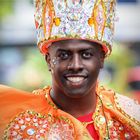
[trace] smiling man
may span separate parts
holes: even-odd
[[[124,96],[118,94],[111,90],[99,86],[98,81],[98,76],[100,71],[103,67],[105,58],[111,53],[112,41],[114,28],[115,8],[115,0],[59,0],[36,0],[35,4],[36,8],[35,14],[35,18],[38,40],[37,44],[47,63],[52,76],[52,83],[51,87],[47,87],[33,91],[33,93],[28,93],[11,88],[0,86],[0,138],[7,140],[110,140],[140,140],[140,107],[138,103]]]
[[[95,92],[96,90],[97,82],[97,78],[100,70],[103,66],[104,58],[104,53],[102,50],[102,46],[96,43],[92,43],[88,41],[76,40],[72,39],[74,40],[68,40],[60,41],[53,43],[51,47],[49,48],[49,52],[46,56],[46,60],[51,71],[53,71],[52,74],[52,80],[53,82],[52,87],[52,91],[51,96],[55,103],[64,110],[69,113],[76,117],[81,116],[86,113],[87,114],[93,112],[94,109],[95,111],[96,96]],[[74,109],[77,108],[76,110]]]
[[[66,94],[71,97],[76,98],[85,96],[88,93],[92,91],[92,88],[95,88],[98,75],[100,70],[103,66],[104,58],[104,54],[102,50],[101,51],[101,46],[96,43],[92,43],[88,41],[74,40],[66,40],[64,41],[60,41],[53,43],[53,44],[49,49],[49,53],[50,54],[46,55],[46,59],[49,65],[49,68],[53,70],[52,77],[54,82],[53,83],[53,88],[57,87],[60,93],[64,92]],[[62,88],[65,91],[61,91]],[[54,60],[55,64],[53,62]]]

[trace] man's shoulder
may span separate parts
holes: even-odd
[[[4,85],[0,85],[0,97],[4,97],[14,95],[19,96],[32,94],[29,92],[18,89],[7,86]]]
[[[47,94],[45,90],[44,92],[44,89],[39,89],[33,92],[28,92],[17,89],[11,87],[0,85],[0,116],[7,116],[5,115],[11,116],[9,115],[10,113],[12,117],[13,116],[17,113],[18,114],[22,112],[24,112],[28,110],[34,110],[38,111],[42,109],[41,108],[47,107],[47,104],[45,94]]]
[[[27,99],[28,100],[34,98],[36,98],[34,94],[31,92],[25,91],[11,87],[3,85],[0,85],[0,104],[7,102],[8,104],[8,101],[10,105],[10,103],[12,104],[24,101]]]
[[[47,93],[50,89],[50,87],[48,86],[41,89],[42,88],[31,91],[33,92],[26,91],[19,89],[11,87],[4,85],[0,85],[0,97],[6,96],[4,97],[9,96],[13,96],[17,97],[24,96],[30,97],[31,96],[35,96],[39,95],[46,94],[46,91]]]
[[[4,85],[0,85],[0,110],[2,110],[4,108],[8,108],[14,106],[17,108],[19,107],[17,106],[22,106],[23,109],[23,106],[28,106],[32,107],[33,106],[37,106],[37,104],[42,105],[44,102],[45,106],[47,104],[46,100],[47,102],[47,98],[46,96],[49,91],[50,88],[45,87],[45,88],[35,90],[31,92],[25,91],[10,87]]]
[[[97,94],[102,98],[106,99],[106,101],[110,101],[115,99],[114,98],[115,94],[116,94],[114,90],[103,87],[105,86],[102,86],[98,87],[98,89]]]
[[[110,109],[118,111],[122,114],[125,114],[123,115],[130,117],[128,118],[132,118],[140,122],[140,105],[137,101],[130,97],[118,93],[113,90],[104,88],[105,87],[101,87],[99,95],[100,95],[100,96],[103,100],[105,106]]]
[[[39,89],[34,91],[35,92],[28,92],[20,90],[6,86],[0,85],[0,127],[0,138],[5,133],[3,133],[7,126],[9,127],[9,128],[13,126],[13,124],[16,124],[18,119],[23,119],[24,117],[24,122],[26,117],[31,117],[30,120],[32,117],[33,115],[38,117],[40,115],[44,117],[44,114],[49,111],[49,106],[45,95],[47,94],[47,88],[43,89]],[[32,121],[31,122],[32,124]]]
[[[132,118],[133,118],[139,121],[140,123],[140,104],[138,103],[139,102],[129,97],[125,96],[121,94],[116,93],[115,96],[115,101],[117,108],[121,110],[124,114],[128,115]]]
[[[0,106],[4,104],[8,105],[9,103],[9,105],[12,104],[24,104],[25,101],[25,103],[30,102],[30,104],[34,104],[31,102],[46,102],[47,99],[48,101],[47,96],[51,88],[49,87],[51,86],[47,86],[43,88],[37,89],[31,92],[25,91],[11,87],[3,85],[0,85]]]

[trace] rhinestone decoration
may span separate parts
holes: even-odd
[[[100,115],[99,117],[98,115],[99,122],[102,124],[106,123],[105,122],[105,117]]]
[[[5,135],[8,140],[24,138],[34,138],[37,136],[35,135],[40,135],[41,137],[45,137],[45,133],[47,133],[47,131],[49,128],[49,123],[46,117],[40,117],[38,113],[35,113],[31,111],[27,111],[27,112],[21,114],[12,121],[9,125],[7,134],[5,134]],[[44,125],[46,126],[46,130],[45,128],[44,133],[41,133],[40,130],[43,129]],[[38,123],[41,121],[42,121],[42,123]]]
[[[129,133],[125,133],[125,136],[126,140],[131,140],[131,137]]]
[[[50,115],[48,116],[47,117],[35,112],[31,111],[27,111],[23,113],[22,113],[15,118],[8,126],[8,127],[5,131],[4,140],[21,140],[25,139],[36,140],[46,140],[46,138],[50,140],[58,139],[62,139],[73,140],[74,138],[74,131],[73,127],[69,126],[71,125],[65,121],[65,117],[64,119],[60,119],[58,118],[54,120],[55,119],[51,116]],[[52,139],[53,138],[55,139]]]
[[[36,132],[35,131],[33,128],[31,128],[27,130],[27,134],[31,136],[32,135]]]
[[[114,140],[115,139],[119,139],[134,140],[132,139],[136,140],[139,140],[140,138],[138,138],[138,136],[131,132],[132,131],[125,126],[123,126],[123,124],[118,121],[114,120],[112,121],[111,122],[113,123],[110,123],[109,128],[109,130],[110,138]]]
[[[38,42],[37,42],[40,49],[43,54],[45,54],[47,50],[48,49],[43,49],[43,47],[48,47],[51,41],[52,42],[56,40],[63,39],[85,39],[101,43],[102,44],[108,48],[108,54],[110,50],[111,52],[112,41],[114,29],[115,11],[115,0],[108,1],[108,0],[76,0],[67,0],[69,1],[63,0],[60,1],[56,0],[35,0],[36,2],[35,21],[36,25]]]
[[[61,21],[60,22],[60,18],[55,18],[54,21],[55,25],[58,26],[59,26]]]
[[[139,104],[136,103],[135,100],[129,98],[120,94],[116,94],[115,96],[116,100],[115,99],[118,109],[121,110],[122,113],[127,116],[129,115],[131,117],[129,118],[133,120],[131,121],[134,121],[138,124],[140,125],[140,114],[139,116],[140,112],[140,109]]]
[[[106,105],[107,109],[114,111],[114,105],[120,110],[120,108],[118,107],[118,103],[117,105],[110,101],[104,102],[104,97],[109,95],[110,93],[115,98],[115,102],[118,102],[118,99],[119,99],[119,103],[120,101],[123,105],[124,103],[124,107],[128,106],[128,112],[130,112],[129,108],[131,108],[131,103],[133,102],[129,103],[129,105],[127,100],[124,100],[124,95],[123,97],[117,97],[120,95],[115,95],[117,94],[113,92],[115,91],[105,89],[102,85],[98,90],[97,93],[100,97],[98,103],[96,107],[96,110],[93,117],[94,121],[94,124],[97,129],[101,135],[102,136],[103,134],[103,139],[107,139],[108,140],[110,137],[110,140],[120,140],[125,139],[136,140],[140,140],[139,130],[139,126],[140,126],[138,122],[133,118],[126,114],[122,114],[124,115],[118,117],[116,114],[114,116],[113,114],[109,117],[107,117],[108,116],[108,112],[103,113],[102,104],[103,101],[103,104]],[[106,122],[105,124],[104,121],[104,115],[106,116],[105,118]],[[137,109],[136,109],[138,112],[139,107],[137,106],[136,105]],[[131,125],[131,120],[133,120],[134,124],[132,123]],[[109,130],[109,138],[108,135],[106,132],[108,132]],[[120,113],[123,111],[119,111],[117,111]],[[118,98],[120,98],[123,100],[121,100]],[[134,128],[138,127],[137,128],[137,129]],[[122,96],[121,94],[120,96]],[[130,99],[128,100],[130,101]],[[131,100],[132,102],[132,98]],[[102,100],[102,102],[100,101]],[[127,105],[126,103],[127,101]]]
[[[74,135],[74,130],[72,129],[71,128],[69,125],[64,122],[62,123],[58,122],[60,123],[57,122],[55,123],[51,126],[48,136],[48,139],[50,140],[59,139],[57,140],[61,139],[64,140],[62,139],[67,140],[74,140],[74,136],[73,133]]]
[[[92,12],[92,8],[87,10],[86,12],[81,6],[80,3],[76,5],[74,5],[74,4],[69,7],[68,7],[63,10],[59,10],[57,14],[57,17],[61,17],[61,23],[59,27],[57,27],[53,26],[51,37],[52,35],[52,37],[56,35],[57,34],[58,34],[62,37],[73,35],[73,36],[76,35],[81,36],[82,38],[86,37],[86,31],[88,35],[89,34],[94,34],[94,29],[89,26],[87,21],[88,21],[90,13]],[[83,28],[83,25],[85,25],[85,28]],[[57,7],[57,4],[56,5]],[[56,11],[57,13],[57,10]],[[80,26],[77,26],[78,25]]]

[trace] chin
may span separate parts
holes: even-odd
[[[81,98],[87,95],[87,90],[83,90],[82,88],[80,88],[76,89],[67,90],[67,88],[65,91],[65,95],[66,95],[71,98]]]

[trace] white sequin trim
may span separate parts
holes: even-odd
[[[118,94],[116,94],[117,100],[117,101],[119,104],[119,105],[123,111],[131,117],[137,120],[138,121],[140,121],[140,105],[134,100],[122,95]]]

